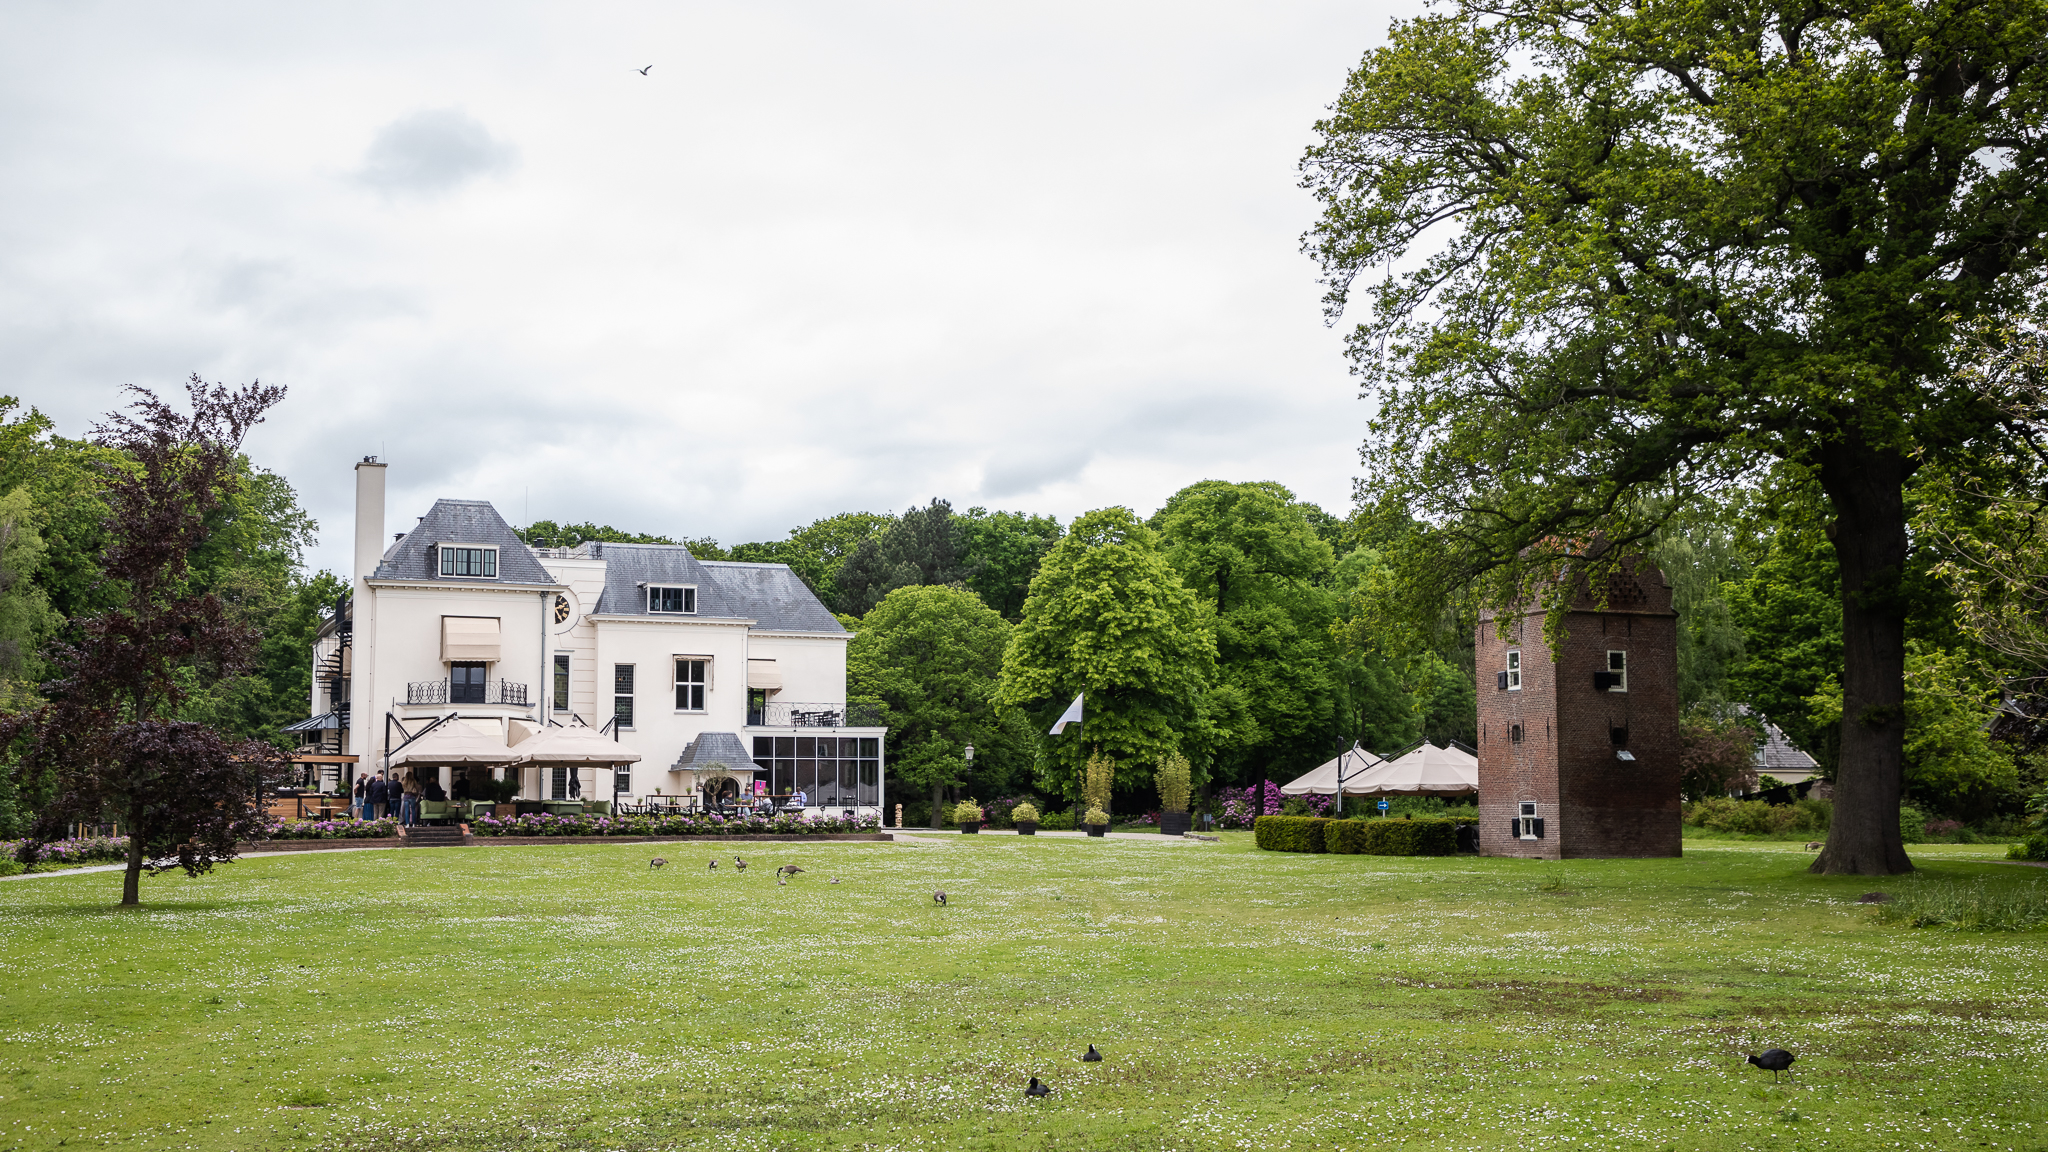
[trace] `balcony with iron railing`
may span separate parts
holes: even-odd
[[[749,727],[805,728],[884,727],[885,721],[881,707],[868,703],[812,703],[769,701],[749,708],[747,723]]]
[[[499,705],[525,707],[529,704],[528,688],[526,684],[506,681],[458,682],[443,679],[407,683],[406,705]]]

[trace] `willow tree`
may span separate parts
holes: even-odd
[[[1844,708],[1835,824],[1815,871],[1885,875],[1910,869],[1896,821],[1902,778],[1904,610],[1897,583],[1908,556],[1907,492],[1917,469],[1934,460],[1952,469],[2005,449],[1999,413],[1950,379],[1947,362],[1958,323],[2004,313],[2039,285],[2048,220],[2043,130],[2048,0],[1852,0],[1848,3],[1537,0],[1492,4],[1464,0],[1443,13],[1399,23],[1353,74],[1302,167],[1325,212],[1304,243],[1325,269],[1330,317],[1362,304],[1349,352],[1378,406],[1366,444],[1365,498],[1429,523],[1404,561],[1426,587],[1476,580],[1496,606],[1556,595],[1645,545],[1662,517],[1725,484],[1816,484],[1828,501],[1844,611]]]

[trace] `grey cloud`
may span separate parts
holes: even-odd
[[[1057,452],[1031,454],[1012,452],[998,457],[985,466],[981,491],[990,498],[1030,494],[1052,483],[1074,477],[1088,464],[1094,453],[1084,446]]]
[[[426,194],[450,190],[476,177],[506,172],[516,164],[517,149],[493,137],[482,123],[459,110],[422,110],[384,126],[371,144],[356,179],[386,192]]]

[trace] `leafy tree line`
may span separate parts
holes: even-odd
[[[177,662],[164,673],[175,678],[178,701],[172,719],[218,728],[232,738],[284,744],[281,726],[305,718],[311,685],[309,651],[321,615],[347,587],[331,573],[307,571],[303,554],[317,530],[286,480],[231,452],[213,499],[205,506],[180,585],[189,595],[215,598],[233,628],[246,631],[250,648],[228,667],[195,658]],[[0,711],[18,715],[45,703],[44,683],[59,673],[52,653],[83,642],[82,623],[128,605],[129,592],[103,567],[116,509],[108,502],[114,483],[142,466],[117,440],[60,436],[48,416],[0,396]],[[49,779],[0,772],[0,837],[24,834],[32,814],[52,801]]]

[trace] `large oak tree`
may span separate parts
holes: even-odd
[[[1896,818],[1902,783],[1904,608],[1897,584],[1908,559],[1907,486],[1930,460],[1955,469],[2005,448],[2000,412],[1949,373],[1956,324],[2011,309],[2039,285],[2048,225],[2044,0],[1708,0],[1467,2],[1400,24],[1354,73],[1304,161],[1305,182],[1326,206],[1306,244],[1326,271],[1332,317],[1363,299],[1351,353],[1379,405],[1367,445],[1367,499],[1416,514],[1433,527],[1406,552],[1409,567],[1440,587],[1477,576],[1496,605],[1568,588],[1647,541],[1661,518],[1719,486],[1773,480],[1817,483],[1827,497],[1843,607],[1842,719],[1835,823],[1816,871],[1883,875],[1909,869]]]

